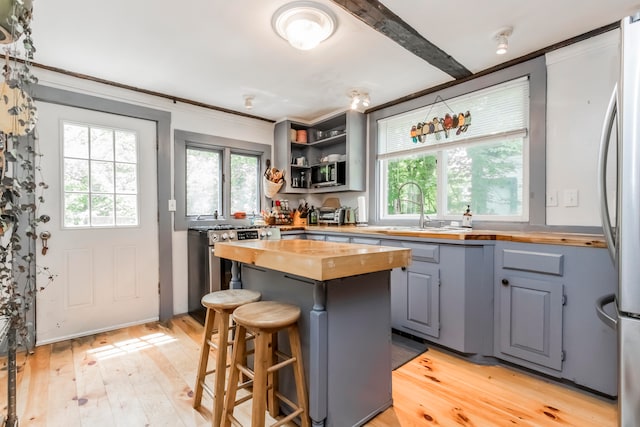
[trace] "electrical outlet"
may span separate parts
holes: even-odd
[[[578,190],[576,189],[567,189],[565,190],[564,191],[563,200],[565,208],[566,207],[577,207],[578,205]]]
[[[172,199],[170,200],[168,200],[168,211],[173,212],[177,211],[176,210],[176,200]]]
[[[557,190],[551,190],[547,192],[546,197],[546,206],[549,207],[553,207],[558,206],[558,194]]]

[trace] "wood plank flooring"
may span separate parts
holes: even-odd
[[[21,426],[63,427],[138,426],[210,426],[210,399],[205,395],[202,408],[194,410],[191,405],[202,327],[189,316],[177,316],[165,326],[158,323],[147,324],[39,347],[28,357],[19,354],[18,393],[18,415]],[[475,365],[436,349],[431,349],[393,372],[393,406],[366,424],[371,427],[420,426],[549,426],[616,427],[616,406],[615,402],[504,367]],[[0,359],[0,408],[6,414],[6,359]],[[249,425],[250,401],[238,407],[240,420]]]

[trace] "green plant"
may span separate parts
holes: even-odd
[[[8,400],[6,426],[17,426],[16,407],[16,352],[19,345],[29,349],[33,347],[28,316],[36,294],[35,244],[38,235],[36,230],[39,224],[48,221],[48,216],[37,216],[37,205],[45,201],[42,194],[47,185],[37,180],[39,173],[39,159],[35,126],[37,117],[35,104],[29,93],[37,80],[30,70],[35,52],[30,25],[32,10],[31,0],[0,0],[0,43],[8,44],[4,50],[5,64],[3,68],[3,80],[0,89],[0,275],[0,313],[9,323],[7,338],[8,379]],[[17,45],[18,39],[22,39],[21,50]]]

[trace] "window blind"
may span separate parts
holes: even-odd
[[[453,98],[440,101],[412,111],[384,119],[378,120],[378,157],[388,157],[384,155],[415,149],[423,150],[428,146],[457,142],[472,142],[476,139],[483,140],[489,136],[514,132],[526,132],[528,124],[529,90],[528,78],[524,77]],[[433,134],[427,135],[425,142],[414,143],[410,135],[411,127],[420,122],[430,122],[434,117],[441,118],[448,114],[466,113],[468,110],[471,114],[471,123],[466,131],[456,135],[456,129],[450,130],[448,139],[443,132],[439,132],[440,140]]]

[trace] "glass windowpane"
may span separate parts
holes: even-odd
[[[115,160],[118,162],[137,163],[137,134],[133,132],[121,131],[115,131]]]
[[[137,165],[133,164],[116,163],[116,193],[124,193],[137,194]]]
[[[88,142],[89,128],[85,126],[66,123],[63,126],[63,134],[64,138],[63,149],[65,157],[70,157],[86,159],[89,157],[89,146]]]
[[[116,195],[116,225],[136,225],[138,221],[137,202],[137,195]]]
[[[89,194],[71,194],[67,193],[64,197],[64,227],[84,227],[89,226]]]
[[[63,174],[63,184],[65,192],[85,192],[89,190],[89,181],[88,177],[89,173],[89,160],[68,159],[64,159]]]
[[[221,209],[220,202],[221,198],[220,153],[216,151],[212,151],[192,148],[187,148],[186,153],[186,213],[188,216],[205,215],[212,215],[217,209],[221,214]]]
[[[231,213],[238,212],[245,212],[249,214],[260,211],[259,206],[259,182],[258,178],[259,174],[259,160],[257,156],[235,154],[231,154]]]
[[[100,192],[102,193],[107,192],[114,193],[114,164],[111,162],[91,161],[91,192]]]
[[[412,156],[386,161],[388,178],[386,192],[387,196],[386,205],[386,214],[391,215],[415,216],[420,214],[420,191],[422,189],[425,215],[435,214],[437,210],[437,166],[436,157],[432,155],[424,155],[420,156]],[[420,190],[414,184],[406,184],[412,181],[419,186]]]
[[[114,195],[91,195],[91,226],[111,226],[115,224],[114,217]]]
[[[114,131],[110,129],[95,128],[91,128],[91,145],[90,154],[92,159],[113,161],[114,157],[113,139],[114,135]]]

